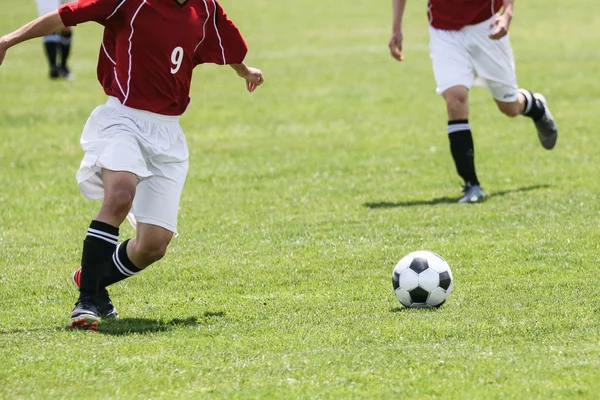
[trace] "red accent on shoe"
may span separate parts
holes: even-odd
[[[80,266],[77,270],[75,270],[72,276],[73,283],[78,287],[80,287],[81,268]]]

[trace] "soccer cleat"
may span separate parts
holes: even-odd
[[[61,75],[60,68],[58,67],[51,67],[49,74],[50,79],[54,79],[52,80],[59,78]]]
[[[61,66],[60,68],[59,66],[59,76],[69,81],[71,81],[75,79],[75,75],[71,72],[69,68],[65,66]]]
[[[118,313],[110,298],[107,290],[103,289],[99,294],[98,299],[98,310],[100,317],[105,318],[118,318]],[[74,271],[72,278],[73,282],[78,288],[80,287],[81,267]]]
[[[70,327],[85,330],[96,330],[99,323],[98,308],[90,296],[80,296],[71,314]]]
[[[558,132],[557,126],[554,118],[548,106],[547,102],[545,98],[542,94],[538,93],[534,93],[533,95],[535,99],[540,101],[543,105],[545,110],[544,116],[540,119],[538,121],[534,121],[538,134],[538,137],[542,146],[546,149],[551,150],[555,145],[557,140]]]
[[[477,203],[485,201],[485,195],[479,185],[471,185],[467,183],[463,189],[463,195],[458,201],[458,203]]]

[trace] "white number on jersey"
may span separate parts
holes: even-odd
[[[183,60],[184,51],[183,51],[182,47],[176,47],[173,51],[171,57],[171,62],[175,66],[171,68],[171,73],[174,74],[178,72],[181,66],[181,64]]]

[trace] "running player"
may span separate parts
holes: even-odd
[[[71,27],[65,27],[64,29],[47,35],[43,38],[45,53],[49,63],[49,75],[51,79],[62,78],[69,80],[73,80],[74,76],[68,67],[67,62],[70,52],[72,37],[73,33]],[[39,15],[42,16],[58,9],[60,5],[74,0],[36,0]]]
[[[117,313],[108,295],[107,286],[137,274],[151,264],[162,258],[177,228],[178,207],[188,168],[188,148],[178,120],[188,106],[193,67],[205,63],[228,64],[245,80],[247,91],[252,92],[264,81],[260,70],[249,67],[243,62],[247,52],[246,43],[235,25],[226,15],[217,0],[80,0],[63,5],[59,9],[29,23],[12,33],[0,38],[0,65],[8,48],[26,40],[47,35],[84,22],[94,21],[104,26],[97,71],[99,80],[109,100],[93,111],[83,130],[80,142],[85,152],[77,177],[81,191],[88,198],[103,198],[101,208],[89,227],[84,242],[79,280],[80,295],[71,315],[71,328],[96,329],[100,317],[115,317]],[[137,221],[136,237],[118,243],[120,226],[130,211]]]
[[[451,152],[458,173],[464,181],[463,196],[457,201],[461,203],[480,202],[485,198],[475,171],[473,139],[469,122],[468,92],[475,83],[487,86],[501,112],[510,117],[525,115],[533,120],[542,146],[546,149],[552,149],[555,145],[558,133],[556,124],[543,95],[518,88],[513,53],[508,34],[513,12],[513,0],[428,0],[428,12],[430,27],[430,49],[437,89],[446,102],[448,117],[448,132]],[[392,34],[389,46],[392,56],[399,61],[403,61],[402,48],[402,22],[406,0],[393,0],[393,17]]]

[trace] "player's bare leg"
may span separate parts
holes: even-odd
[[[473,138],[468,120],[469,113],[468,98],[468,88],[464,86],[453,86],[442,93],[443,97],[446,102],[448,117],[448,134],[451,152],[458,173],[464,181],[463,196],[457,201],[460,203],[467,203],[480,202],[484,200],[485,196],[480,186],[475,170]]]
[[[136,237],[130,240],[127,247],[127,253],[129,258],[136,267],[141,270],[163,258],[174,233],[160,226],[138,222],[137,227]]]
[[[510,117],[514,117],[518,115],[524,115],[533,119],[541,145],[546,149],[551,150],[555,145],[557,140],[558,132],[557,126],[546,100],[544,96],[538,93],[532,93],[525,89],[519,89],[517,101],[509,103],[496,100],[497,105],[501,112]]]
[[[128,172],[114,171],[103,169],[102,174],[104,189],[104,199],[99,212],[88,228],[87,236],[84,241],[80,277],[79,275],[80,296],[71,315],[71,327],[85,329],[95,329],[99,322],[99,316],[113,316],[108,308],[112,303],[103,284],[105,272],[112,263],[118,241],[119,228],[131,208],[138,181],[137,175]]]

